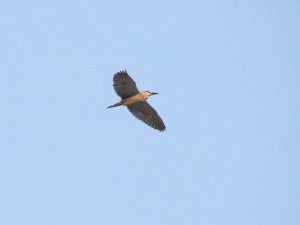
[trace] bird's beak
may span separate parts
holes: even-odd
[[[151,94],[154,95],[159,94],[159,93],[152,92]]]

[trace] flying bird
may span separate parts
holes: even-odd
[[[158,93],[148,91],[140,92],[139,91],[134,80],[129,76],[126,70],[125,71],[121,71],[115,74],[113,78],[113,86],[115,91],[120,98],[121,96],[121,101],[106,108],[111,108],[119,106],[127,106],[128,109],[135,117],[151,127],[162,132],[166,129],[164,123],[154,108],[146,101],[150,96],[158,94]]]

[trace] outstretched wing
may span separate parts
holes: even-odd
[[[113,84],[115,91],[119,97],[120,96],[123,99],[125,99],[139,93],[138,88],[137,90],[136,84],[132,78],[127,74],[126,69],[125,71],[121,71],[115,74],[113,78]]]
[[[151,127],[160,131],[164,131],[166,128],[162,120],[155,110],[155,109],[150,106],[146,101],[142,101],[144,102],[135,103],[137,104],[127,106],[128,110],[137,118],[143,122]]]

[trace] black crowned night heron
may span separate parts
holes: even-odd
[[[145,123],[151,127],[160,131],[164,131],[166,128],[162,120],[155,110],[155,109],[150,106],[146,101],[149,97],[159,93],[154,93],[149,91],[141,92],[138,91],[136,84],[132,78],[128,75],[126,71],[120,71],[114,75],[113,80],[113,85],[117,95],[121,97],[121,101],[115,104],[108,107],[109,108],[120,106],[127,106],[128,110],[137,118]]]

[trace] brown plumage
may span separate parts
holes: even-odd
[[[150,106],[146,101],[149,97],[159,93],[153,93],[149,91],[141,92],[138,91],[136,84],[132,78],[128,75],[126,71],[120,71],[114,75],[113,80],[113,86],[118,96],[121,97],[121,101],[107,108],[111,108],[123,105],[123,106],[127,106],[128,110],[137,118],[145,123],[151,127],[160,131],[164,131],[166,128],[162,120],[153,107]]]

